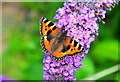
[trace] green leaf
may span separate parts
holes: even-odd
[[[25,72],[26,76],[25,79],[30,80],[43,80],[43,64],[38,62],[39,63],[35,62],[33,62],[29,65],[28,70],[27,68]]]
[[[115,62],[116,61],[117,63],[118,59],[118,41],[117,40],[109,39],[104,39],[104,40],[100,42],[96,45],[95,46],[93,50],[92,54],[97,61],[99,61],[104,62],[109,60],[110,61],[114,61]]]

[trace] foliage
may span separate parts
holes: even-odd
[[[3,13],[3,22],[3,47],[6,47],[3,49],[2,58],[2,70],[3,68],[2,74],[3,74],[9,77],[19,80],[43,80],[43,65],[42,61],[44,56],[42,50],[42,48],[40,44],[41,35],[39,33],[39,27],[40,29],[39,21],[41,17],[45,17],[51,20],[52,20],[56,13],[57,12],[55,12],[58,8],[63,6],[63,3],[57,2],[33,2],[35,3],[27,2],[21,2],[17,3],[11,3],[14,4],[19,4],[19,6],[14,6],[18,7],[19,11],[23,13],[23,18],[20,14],[20,17],[19,14],[15,17],[14,15],[10,14],[9,15],[4,12]],[[76,75],[78,80],[88,77],[98,72],[113,66],[114,65],[118,64],[118,60],[120,62],[118,59],[118,14],[120,6],[116,6],[116,7],[111,10],[113,11],[108,11],[106,15],[105,24],[99,23],[100,28],[99,31],[99,35],[95,41],[91,44],[91,47],[89,52],[86,57],[83,61],[83,65],[82,69],[78,70]],[[7,17],[11,16],[16,19],[13,22],[11,19],[7,19],[5,22],[4,18],[7,16]],[[114,73],[116,74],[111,74],[114,80],[114,79],[118,79],[117,74],[119,73]],[[108,81],[111,77],[111,76],[107,76],[102,78],[104,80],[108,79]],[[11,28],[10,25],[7,25],[9,21],[14,24]],[[9,2],[7,6],[6,4],[4,7],[9,6]],[[17,14],[17,10],[13,12]],[[52,21],[55,22],[55,20]],[[5,4],[4,2],[3,5]]]

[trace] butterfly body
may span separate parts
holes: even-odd
[[[82,54],[84,50],[84,49],[81,44],[78,43],[78,42],[67,36],[66,37],[66,32],[62,33],[59,28],[56,27],[52,22],[47,19],[43,17],[42,17],[40,22],[41,26],[41,33],[43,36],[41,41],[42,45],[44,51],[52,56],[52,58],[56,60],[56,61],[65,59],[66,56],[72,56],[78,54]]]

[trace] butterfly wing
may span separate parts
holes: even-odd
[[[59,28],[58,28],[50,21],[46,18],[42,17],[40,21],[40,27],[41,25],[40,33],[43,35],[50,35],[54,37],[59,36],[57,35],[62,33]]]
[[[64,43],[60,43],[58,46],[58,48],[52,53],[52,57],[57,61],[65,59],[66,56],[65,47],[63,44]]]
[[[51,51],[52,44],[54,43],[55,40],[55,38],[52,38],[51,36],[44,36],[44,37],[43,36],[41,40],[42,47],[44,52],[46,52],[47,54],[51,54],[52,51]],[[51,38],[50,38],[51,37]]]
[[[84,49],[81,44],[71,38],[67,36],[64,36],[67,38],[63,39],[64,40],[60,43],[59,43],[57,48],[56,51],[55,50],[53,54],[52,52],[53,57],[56,61],[66,59],[64,58],[68,55],[69,56],[73,56],[78,54],[82,54],[84,51]]]
[[[55,26],[52,22],[47,19],[43,17],[42,17],[40,21],[41,25],[41,34],[45,36],[42,37],[42,43],[43,49],[46,53],[51,54],[52,54],[52,56],[56,61],[60,60],[65,59],[66,55],[71,56],[72,56],[79,53],[80,55],[84,50],[84,48],[80,45],[82,44],[80,44],[76,41],[69,37],[68,37],[61,32],[60,29]]]
[[[56,37],[58,37],[58,34],[59,36],[62,32],[58,29],[60,28],[58,28],[50,21],[46,18],[42,17],[40,21],[41,29],[40,33],[43,35],[44,35],[41,40],[41,43],[44,51],[49,54],[52,52],[51,48],[52,48],[54,41],[55,43]]]
[[[65,44],[66,48],[66,52],[68,56],[73,56],[78,54],[82,54],[84,51],[84,49],[81,44],[77,42],[78,41],[71,39],[73,38],[67,37],[66,40]]]

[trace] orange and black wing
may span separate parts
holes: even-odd
[[[52,57],[57,61],[65,59],[66,55],[67,55],[66,52],[66,48],[62,42],[60,43],[59,43],[56,50],[52,53]]]
[[[56,37],[58,33],[59,34],[62,33],[59,28],[58,28],[50,21],[46,18],[42,17],[40,21],[40,27],[41,25],[40,32],[42,35],[50,35]]]
[[[78,41],[71,39],[73,38],[67,37],[66,40],[65,44],[66,48],[66,54],[69,56],[73,56],[78,54],[82,54],[84,51],[84,49],[81,44],[77,42]]]
[[[66,58],[66,56],[73,56],[79,54],[81,55],[84,51],[84,49],[81,44],[71,38],[67,36],[66,35],[66,39],[62,42],[58,44],[58,48],[56,49],[57,50],[52,53],[53,58],[57,61],[62,60]]]
[[[65,36],[66,37],[65,40],[61,37],[61,39],[63,39],[61,43],[60,41],[59,43],[60,39],[58,39],[62,33],[59,29],[59,28],[56,27],[52,22],[47,19],[43,17],[42,16],[40,23],[41,21],[40,25],[41,23],[41,34],[45,36],[42,37],[42,46],[44,51],[49,54],[52,54],[52,56],[56,61],[60,60],[65,59],[66,55],[71,56],[72,56],[76,54],[82,54],[84,50],[84,48],[80,45],[82,44],[80,44],[76,41],[69,37]],[[53,50],[52,51],[52,47],[56,48],[58,49]],[[58,43],[54,45],[54,44],[57,40],[58,42]]]
[[[42,37],[41,42],[44,53],[45,52],[49,54],[51,54],[52,51],[51,48],[56,39],[51,36],[47,35],[49,36],[46,36]]]
[[[41,41],[43,49],[46,53],[51,54],[52,50],[51,49],[55,40],[57,39],[55,38],[59,36],[58,35],[62,33],[59,29],[60,28],[58,28],[50,21],[46,18],[42,17],[40,21],[40,25],[41,25],[40,29],[40,33],[45,36],[42,37],[42,40]]]

